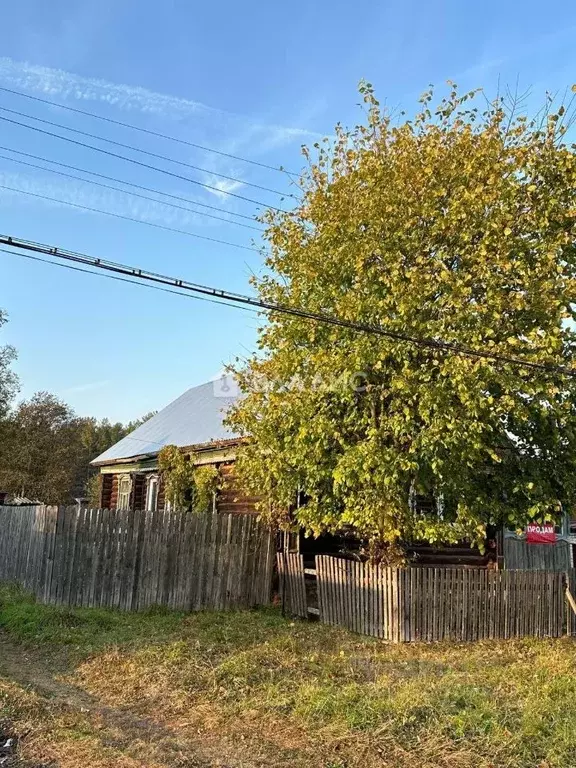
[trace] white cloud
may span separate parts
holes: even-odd
[[[95,390],[101,389],[109,386],[111,382],[108,380],[103,380],[101,381],[89,382],[72,386],[65,389],[61,391],[61,395],[68,395],[82,393]]]
[[[186,117],[200,113],[219,113],[219,111],[197,102],[155,92],[136,86],[112,83],[104,80],[84,77],[58,69],[50,68],[13,60],[3,56],[0,60],[0,79],[4,82],[20,89],[70,101],[101,102],[121,109],[161,115],[165,117]]]
[[[303,128],[269,125],[247,117],[212,107],[197,101],[152,91],[142,87],[109,82],[101,79],[87,78],[67,71],[16,61],[8,57],[0,57],[0,82],[17,89],[67,101],[102,103],[123,111],[130,111],[157,116],[171,120],[181,120],[187,118],[209,118],[213,123],[215,119],[224,122],[237,123],[254,130],[255,134],[265,132],[272,147],[317,135]]]
[[[484,50],[478,62],[452,77],[456,80],[463,78],[481,78],[491,71],[497,71],[515,62],[529,57],[533,59],[536,55],[549,50],[555,50],[564,43],[572,42],[576,27],[572,26],[560,28],[552,32],[541,35],[531,40],[521,39],[512,40],[509,36],[505,37],[499,32],[486,42]]]
[[[302,144],[316,141],[320,135],[305,128],[286,126],[212,107],[201,102],[157,92],[142,87],[85,77],[68,71],[22,62],[6,57],[0,57],[0,84],[19,91],[106,114],[207,146],[222,152],[268,162],[268,154],[286,149],[293,151]],[[70,182],[56,184],[46,174],[41,181],[37,173],[30,182],[36,193],[56,196],[69,201],[92,207],[104,207],[122,214],[169,226],[188,228],[192,225],[216,225],[215,220],[111,192],[89,190],[88,185]],[[245,183],[257,179],[258,171],[242,162],[217,154],[190,149],[189,160],[205,169],[195,178],[211,187],[192,197],[200,202],[216,198],[220,206],[230,211],[237,209],[239,202],[231,193],[239,193],[251,199],[276,204],[278,200],[268,194],[248,187]],[[266,178],[265,184],[289,193],[291,183],[287,177],[275,176]],[[114,113],[132,113],[129,118]],[[286,161],[285,166],[294,166],[294,162]],[[166,189],[172,193],[178,194],[178,190]],[[222,178],[219,173],[234,179]],[[186,191],[183,196],[191,197]]]
[[[68,208],[67,203],[108,211],[114,214],[131,217],[142,221],[182,229],[198,230],[200,226],[219,223],[203,217],[195,212],[172,208],[152,201],[143,200],[111,190],[102,190],[83,183],[46,175],[21,173],[0,167],[0,196],[17,200],[20,205],[26,201],[33,204],[44,203],[45,205]],[[59,199],[62,203],[43,199],[34,195]],[[77,211],[86,215],[90,213],[78,208]],[[25,194],[14,190],[23,190]]]
[[[224,202],[229,199],[230,193],[235,193],[244,186],[241,181],[234,181],[221,178],[207,174],[206,177],[206,182],[213,188],[208,191]]]

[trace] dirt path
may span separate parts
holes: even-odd
[[[254,768],[263,764],[249,760],[242,756],[238,758],[226,754],[226,750],[220,749],[214,754],[214,746],[200,743],[200,739],[189,734],[178,734],[157,723],[137,715],[131,711],[104,706],[83,690],[60,679],[60,675],[64,672],[61,661],[43,656],[37,649],[25,647],[15,643],[5,634],[0,631],[0,677],[32,691],[51,704],[66,712],[80,714],[96,725],[103,747],[112,747],[128,757],[141,761],[142,765],[153,765],[169,768]]]
[[[78,709],[94,705],[94,701],[89,695],[77,688],[57,680],[59,673],[64,672],[62,663],[39,655],[37,651],[13,642],[5,633],[0,630],[0,675],[19,684],[23,687],[30,688],[40,695],[65,706]]]

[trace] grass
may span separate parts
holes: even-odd
[[[161,764],[144,762],[125,754],[114,746],[111,732],[103,727],[101,723],[92,721],[87,713],[57,704],[33,692],[0,677],[0,723],[10,721],[10,735],[24,736],[18,756],[11,757],[12,762],[7,763],[8,768],[15,766],[19,768],[54,768],[60,766],[67,768],[139,768],[145,765],[156,768],[160,768]]]
[[[18,587],[11,585],[0,585],[0,626],[13,637],[21,641],[75,648],[83,655],[95,652],[112,644],[126,645],[140,640],[149,642],[155,638],[164,639],[177,631],[184,615],[154,607],[146,612],[131,614],[112,611],[105,609],[68,608],[45,606],[39,603],[30,595]]]
[[[90,695],[109,712],[128,712],[183,740],[181,749],[199,749],[211,765],[321,766],[325,768],[388,766],[399,768],[576,768],[576,647],[570,639],[392,646],[327,626],[283,619],[277,610],[186,615],[159,611],[140,614],[123,614],[106,610],[57,608],[39,605],[17,590],[0,588],[0,628],[42,667],[58,671],[60,681]],[[94,721],[82,714],[79,721],[56,729],[60,739],[90,744],[104,737]],[[3,706],[12,722],[18,722],[23,695],[12,688]],[[153,761],[126,765],[200,765],[170,761],[160,751]],[[129,750],[121,759],[141,760],[132,740],[124,738]],[[123,765],[116,754],[109,765]]]

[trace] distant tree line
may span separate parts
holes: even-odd
[[[50,392],[38,392],[29,399],[17,403],[18,380],[11,367],[17,353],[12,346],[0,346],[0,490],[14,496],[37,499],[45,503],[62,504],[84,497],[95,503],[97,473],[90,466],[90,461],[153,415],[149,413],[142,419],[125,424],[76,415],[71,407]],[[0,329],[7,320],[6,314],[0,309]]]

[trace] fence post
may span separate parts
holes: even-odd
[[[286,555],[284,551],[278,552],[282,565],[280,570],[281,572],[281,612],[283,618],[286,614],[286,571],[287,567],[286,560]]]
[[[403,606],[401,596],[401,569],[394,567],[390,569],[391,581],[389,593],[390,605],[391,627],[391,641],[397,643],[404,641]]]
[[[571,626],[574,621],[572,614],[576,615],[576,601],[570,589],[570,575],[568,571],[565,571],[563,575],[564,590],[567,604],[570,610],[566,610],[566,633],[569,637],[572,633]]]

